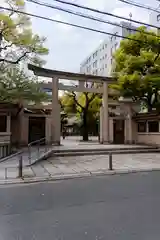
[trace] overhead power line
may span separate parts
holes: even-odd
[[[116,23],[106,20],[104,20],[100,18],[95,17],[91,15],[85,14],[80,12],[76,12],[72,10],[64,8],[50,4],[40,1],[36,0],[26,0],[29,2],[42,6],[54,9],[68,13],[72,14],[73,15],[79,16],[83,18],[88,19],[99,22],[107,24],[114,26],[122,27],[130,31],[131,31],[141,32],[142,31],[135,28],[127,27],[127,26]],[[155,36],[155,34],[154,33],[143,31],[148,35]],[[159,36],[158,38],[160,38]]]
[[[117,37],[126,39],[138,42],[141,42],[142,44],[142,41],[135,39],[129,38],[131,37],[126,37],[119,35],[104,31],[99,30],[92,28],[87,27],[80,25],[71,23],[64,21],[62,21],[50,18],[43,16],[38,15],[27,12],[22,11],[0,6],[0,9],[8,11],[17,13],[26,15],[32,17],[38,18],[40,19],[49,21],[62,24],[75,27],[90,31],[99,33]]]
[[[136,1],[126,0],[117,0],[119,1],[126,4],[134,6],[148,10],[150,10],[154,12],[156,12],[160,14],[160,10],[159,12],[157,9],[150,6],[145,5],[140,3],[134,2]]]
[[[134,23],[143,25],[148,27],[157,28],[157,26],[150,24],[145,23],[140,21],[138,21],[128,18],[119,16],[108,12],[99,10],[97,9],[91,8],[86,6],[71,2],[60,0],[51,0],[53,1],[64,4],[72,6],[83,9],[87,10],[101,14],[117,18],[127,21],[132,22]]]
[[[143,41],[129,37],[122,36],[117,34],[115,34],[108,32],[91,28],[84,26],[76,24],[71,23],[64,21],[62,21],[50,18],[43,16],[38,15],[27,12],[22,11],[13,9],[12,8],[2,7],[0,5],[0,9],[8,11],[17,13],[26,15],[32,17],[33,17],[44,20],[52,22],[66,25],[74,27],[81,29],[82,29],[98,33],[107,35],[112,36],[113,36],[123,39],[121,38],[126,39],[127,39],[132,41],[141,43],[145,43],[145,41]],[[151,45],[157,47],[157,45],[155,44]]]

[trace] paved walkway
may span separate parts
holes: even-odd
[[[38,148],[34,146],[30,148],[30,153],[29,155],[28,148],[24,149],[22,149],[22,154],[16,155],[11,156],[13,157],[7,157],[8,160],[4,161],[5,162],[0,162],[0,168],[16,167],[20,164],[19,163],[20,156],[22,156],[24,166],[27,166],[35,162],[36,162],[37,158],[41,157],[48,151],[55,150],[69,150],[67,151],[76,150],[80,150],[84,149],[88,150],[103,149],[107,150],[108,149],[115,149],[140,148],[143,146],[139,145],[128,145],[120,144],[122,145],[114,144],[107,144],[109,145],[103,144],[99,144],[97,137],[90,137],[91,141],[87,142],[81,142],[81,137],[67,137],[65,140],[61,139],[61,146],[40,146],[38,150]],[[142,147],[145,148],[145,146]]]
[[[66,157],[64,158],[58,157],[43,161],[34,165],[30,167],[23,167],[23,175],[24,179],[35,179],[35,180],[40,178],[44,179],[55,178],[63,178],[67,176],[71,176],[74,177],[82,175],[82,176],[95,174],[96,173],[102,174],[108,172],[108,155],[100,155],[98,156],[92,156]],[[137,154],[113,155],[113,164],[114,170],[119,171],[142,170],[156,169],[160,169],[160,154],[155,153],[150,154]],[[0,180],[11,179],[15,180],[18,176],[18,168],[9,166],[6,169],[5,165],[0,165]]]
[[[96,138],[92,138],[92,141],[86,143],[78,141],[81,139],[74,137],[69,137],[62,141],[63,146],[49,146],[51,147],[41,146],[38,153],[37,147],[32,147],[31,159],[27,151],[23,153],[23,175],[24,179],[35,179],[35,180],[40,178],[44,179],[53,178],[63,178],[67,176],[73,176],[90,175],[96,173],[104,174],[108,172],[108,166],[109,160],[107,155],[90,156],[58,157],[54,157],[48,160],[42,161],[31,166],[27,166],[31,163],[35,162],[36,158],[42,156],[46,151],[55,150],[68,150],[75,149],[79,150],[86,149],[106,149],[113,148],[111,149],[132,148],[137,148],[143,146],[133,145],[115,145],[111,144],[107,145],[100,145],[96,140]],[[113,155],[113,166],[115,171],[128,171],[134,169],[142,170],[149,169],[160,169],[160,154],[157,153],[153,154],[145,153],[147,154],[137,154]],[[18,172],[19,156],[13,156],[13,157],[4,162],[0,162],[0,181],[7,179],[14,180],[18,178]]]

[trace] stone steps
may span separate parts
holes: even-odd
[[[73,148],[70,147],[66,148],[67,147],[63,148],[59,147],[60,148],[53,148],[53,151],[56,153],[60,153],[77,152],[97,152],[110,151],[114,150],[118,151],[123,150],[146,150],[146,149],[150,150],[154,149],[158,149],[158,147],[152,146],[141,146],[135,147],[137,146],[132,147],[128,146],[126,147],[108,147],[98,148],[100,147],[96,148],[97,147],[93,148],[94,147],[90,148],[82,148],[78,147],[77,149],[77,147]]]
[[[109,153],[116,154],[132,154],[149,153],[156,153],[154,152],[160,153],[160,149],[159,149],[155,147],[144,147],[140,148],[140,147],[138,148],[128,148],[106,149],[81,149],[59,150],[57,151],[53,150],[52,153],[49,154],[49,158],[52,157],[64,157],[77,156],[102,155],[108,155]]]

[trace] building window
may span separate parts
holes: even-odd
[[[140,133],[146,132],[146,128],[147,124],[146,126],[146,121],[142,122],[138,122],[138,132],[142,132]]]
[[[111,47],[111,55],[112,57],[113,50]]]
[[[107,48],[107,44],[105,44],[105,48]]]
[[[93,63],[93,67],[95,67],[96,69],[97,65],[97,60]]]
[[[159,121],[149,121],[148,124],[148,131],[151,132],[159,132]]]
[[[116,36],[118,33],[117,31],[115,34],[115,39],[116,41]]]
[[[107,54],[105,54],[105,58],[107,58]]]
[[[105,68],[107,68],[107,64],[105,64]]]
[[[5,116],[0,116],[0,132],[6,132],[7,130],[7,116],[3,115]]]
[[[118,43],[116,41],[115,46],[115,51],[117,49]]]
[[[93,58],[97,57],[98,51],[94,52],[96,53],[93,53]]]

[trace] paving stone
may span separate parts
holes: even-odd
[[[77,173],[87,173],[88,171],[82,167],[77,164],[73,164],[69,166],[72,170],[73,168],[73,172],[74,171]]]
[[[35,175],[32,169],[32,167],[26,167],[24,168],[23,169],[23,175],[24,179],[26,177],[34,177]]]
[[[44,176],[48,177],[46,176],[49,176],[49,173],[45,170],[43,166],[40,165],[42,164],[37,164],[32,166],[32,170],[34,173],[36,177]]]
[[[43,166],[50,175],[62,175],[63,173],[60,169],[56,167],[51,163],[48,161],[44,161],[42,164]]]
[[[18,178],[18,168],[7,168],[7,179],[13,179]]]
[[[5,169],[0,169],[0,179],[3,179],[4,181],[5,177]]]
[[[61,169],[59,170],[63,172],[63,174],[76,174],[76,172],[72,169],[68,166],[70,165],[58,164],[60,165],[56,164],[55,167],[58,167],[56,168]]]

